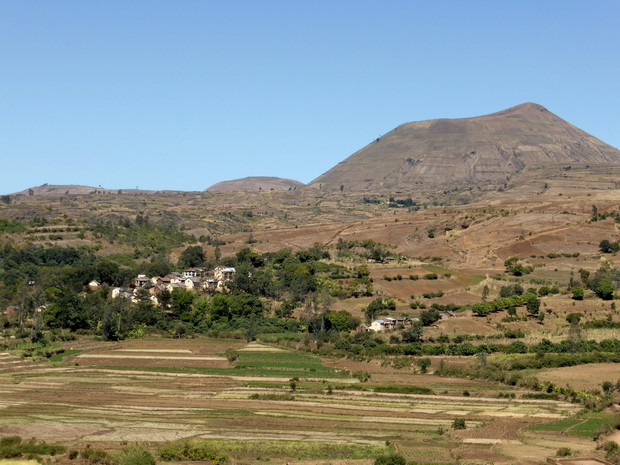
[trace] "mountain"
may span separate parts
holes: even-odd
[[[248,177],[240,179],[225,181],[215,184],[204,190],[207,192],[219,192],[242,191],[266,191],[277,190],[275,191],[292,190],[297,189],[304,186],[304,184],[298,181],[275,177]]]
[[[377,139],[308,184],[306,188],[329,190],[342,188],[348,191],[360,191],[382,189],[428,189],[436,187],[461,186],[469,184],[502,182],[523,169],[550,163],[620,163],[620,151],[565,121],[538,104],[525,103],[490,115],[459,119],[442,119],[405,123]]]

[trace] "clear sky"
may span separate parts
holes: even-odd
[[[160,1],[156,0],[44,1],[0,0],[0,194],[11,193],[42,184],[77,184],[110,188],[202,190],[217,182],[251,176],[277,176],[307,183],[393,127],[411,121],[484,115],[529,101],[541,104],[557,115],[615,147],[620,148],[620,2],[616,0],[528,0],[450,1],[282,0]]]

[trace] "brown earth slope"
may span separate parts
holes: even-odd
[[[304,184],[298,181],[275,177],[248,177],[246,178],[220,182],[213,185],[205,190],[207,192],[219,192],[242,191],[273,191],[290,190],[302,187]]]
[[[306,188],[326,190],[343,188],[345,192],[395,188],[414,189],[428,189],[434,186],[465,186],[469,184],[489,182],[501,183],[525,168],[546,164],[570,163],[579,164],[620,163],[620,150],[608,145],[560,118],[543,107],[533,103],[526,103],[489,115],[471,118],[430,120],[403,124],[377,139],[308,184]]]

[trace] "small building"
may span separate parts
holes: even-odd
[[[235,276],[236,270],[234,267],[216,267],[214,271],[214,275],[215,279],[219,282],[232,280]]]
[[[12,316],[16,314],[19,310],[19,307],[17,306],[8,306],[3,313],[4,314],[8,316]]]
[[[111,295],[113,299],[121,297],[122,298],[131,298],[133,297],[133,293],[131,291],[123,289],[119,287],[112,289],[112,293]]]
[[[186,289],[199,289],[201,286],[201,279],[197,277],[187,277],[183,282],[184,285]]]
[[[93,280],[87,284],[90,291],[95,291],[99,289],[100,285],[99,281]]]
[[[204,269],[200,268],[190,268],[183,270],[182,275],[184,278],[195,277],[199,277],[203,275],[204,271]]]
[[[149,283],[151,281],[150,280],[146,275],[140,274],[133,280],[134,287],[142,287]]]

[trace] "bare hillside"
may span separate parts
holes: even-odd
[[[459,188],[482,183],[502,183],[525,168],[554,164],[583,164],[620,163],[620,150],[608,145],[560,118],[543,107],[533,103],[526,103],[489,115],[471,118],[430,120],[403,124],[377,139],[307,185],[307,188],[323,190],[340,189],[349,192],[382,189],[425,189],[450,186]]]
[[[304,186],[304,184],[298,181],[275,177],[247,177],[247,178],[225,181],[214,184],[205,190],[207,192],[220,192],[243,191],[249,192],[254,191],[272,191],[293,190]]]

